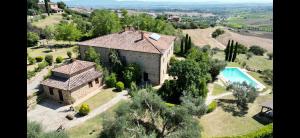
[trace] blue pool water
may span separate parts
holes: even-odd
[[[247,76],[247,75],[237,68],[226,68],[220,73],[227,81],[232,82],[239,82],[241,83],[245,81],[248,84],[256,88],[258,88],[259,87],[257,83],[253,80]]]

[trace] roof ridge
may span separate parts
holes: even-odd
[[[161,53],[162,53],[150,40],[146,37],[145,36],[143,32],[143,37],[146,38],[147,41],[153,46]]]

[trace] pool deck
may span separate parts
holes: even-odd
[[[238,67],[224,67],[227,68],[236,68],[237,69],[248,77],[255,82],[258,86],[257,90],[260,91],[261,91],[266,88],[263,84],[258,81],[250,75],[249,75],[245,69],[242,69]],[[226,85],[229,85],[229,81],[226,79],[220,74],[219,77]]]

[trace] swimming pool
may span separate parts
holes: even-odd
[[[263,85],[251,76],[245,72],[240,69],[241,68],[233,67],[226,67],[225,69],[220,72],[221,78],[224,81],[229,84],[233,82],[241,82],[239,83],[245,82],[250,85],[258,89],[259,91],[265,88],[265,86]]]

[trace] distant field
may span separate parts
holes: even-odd
[[[194,44],[201,47],[206,45],[210,45],[213,49],[213,47],[217,47],[221,49],[225,49],[225,46],[221,43],[219,42],[211,36],[212,32],[217,28],[208,28],[204,29],[188,29],[182,30],[184,34],[188,34],[190,35],[192,40]]]
[[[42,19],[38,21],[33,22],[32,25],[40,28],[44,28],[49,25],[53,25],[57,24],[61,21],[63,20],[63,19],[61,14],[55,14],[48,16],[44,19]]]
[[[249,47],[253,45],[257,45],[271,52],[273,51],[273,41],[272,39],[268,39],[259,37],[253,36],[242,35],[228,30],[225,30],[225,33],[221,35],[216,38],[218,41],[224,45],[227,45],[228,41],[229,40],[233,40],[246,46],[247,47]]]
[[[256,30],[272,32],[273,30],[273,12],[271,11],[258,11],[254,12],[241,12],[233,14],[231,17],[227,18],[223,24],[225,24],[227,26],[234,28],[246,28],[249,30]]]
[[[190,35],[192,40],[194,44],[201,47],[205,45],[210,45],[212,48],[217,47],[224,50],[228,42],[228,40],[233,40],[238,42],[248,47],[252,46],[253,45],[257,45],[262,47],[266,49],[271,52],[273,51],[273,40],[254,36],[246,35],[239,34],[225,29],[224,27],[213,27],[215,28],[197,29],[188,29],[182,30],[185,35],[186,33]],[[225,32],[225,33],[217,37],[216,39],[211,37],[212,32],[216,30],[215,29],[219,28],[224,28]]]

